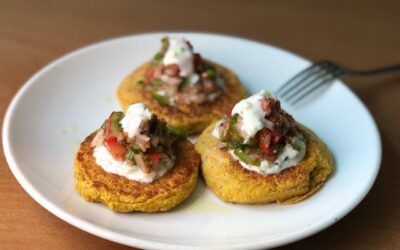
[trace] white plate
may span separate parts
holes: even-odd
[[[296,119],[314,130],[328,145],[335,157],[336,170],[323,188],[310,198],[298,204],[283,206],[274,204],[249,206],[228,204],[218,200],[201,182],[191,197],[180,206],[167,213],[151,214],[117,214],[100,205],[84,201],[74,190],[73,157],[80,141],[101,124],[111,111],[118,108],[115,92],[118,85],[129,72],[153,56],[160,46],[160,38],[166,34],[154,33],[131,36],[106,41],[73,52],[55,61],[37,73],[22,87],[13,100],[6,114],[3,131],[3,144],[6,157],[13,174],[28,193],[38,202],[52,213],[76,227],[101,237],[130,246],[157,249],[243,249],[272,247],[289,243],[311,235],[329,226],[344,216],[360,202],[370,189],[378,173],[381,156],[381,147],[379,133],[369,112],[356,96],[342,83],[337,81],[322,95],[313,102],[300,109],[289,109]],[[307,66],[309,62],[290,53],[271,46],[239,38],[213,34],[189,33],[174,33],[170,36],[183,36],[189,39],[201,54],[234,70],[251,93],[264,89],[274,90],[292,75]]]

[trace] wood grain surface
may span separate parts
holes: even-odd
[[[366,69],[400,62],[400,1],[357,0],[353,1],[321,1],[317,0],[295,1],[114,1],[8,1],[0,0],[0,116],[2,121],[7,107],[14,94],[30,76],[51,61],[72,50],[107,38],[143,32],[166,30],[184,30],[223,33],[245,37],[272,44],[294,52],[312,60],[331,59],[357,69]],[[378,125],[382,137],[383,155],[381,170],[377,180],[371,191],[358,207],[343,219],[329,228],[311,237],[280,248],[281,249],[400,249],[400,72],[384,76],[365,78],[346,78],[346,82],[370,109]],[[8,167],[3,152],[0,155],[0,249],[124,249],[128,247],[95,237],[68,224],[54,216],[28,196],[16,180]],[[362,124],[349,124],[349,126],[362,126]]]

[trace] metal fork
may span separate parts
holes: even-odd
[[[357,71],[349,69],[331,61],[320,61],[313,64],[297,74],[280,87],[275,93],[277,96],[291,104],[295,104],[324,85],[336,79],[338,79],[348,75],[365,76],[384,73],[400,70],[400,64],[366,71]]]

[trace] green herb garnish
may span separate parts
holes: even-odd
[[[243,150],[239,149],[235,149],[234,152],[235,155],[243,162],[247,164],[258,166],[260,166],[261,162],[256,156],[246,154]]]
[[[246,144],[246,145],[251,146],[257,146],[258,144],[258,138],[257,140],[256,136],[254,136],[250,138]]]
[[[117,133],[122,131],[122,128],[120,122],[124,115],[125,114],[121,111],[117,111],[119,112],[114,112],[111,116],[111,128],[113,132]]]
[[[245,145],[246,144],[241,143],[243,142],[232,140],[234,141],[231,141],[227,142],[230,148],[235,149],[243,149]]]
[[[164,56],[164,54],[160,52],[158,53],[154,56],[153,60],[158,62],[161,61]]]
[[[170,101],[169,103],[169,98],[165,96],[159,94],[155,92],[152,93],[152,98],[160,103],[160,104],[165,105],[169,105]]]
[[[211,69],[209,69],[205,72],[207,73],[207,78],[214,80],[215,80],[217,75],[215,70]]]
[[[229,129],[228,133],[230,134],[231,140],[241,141],[242,139],[238,131],[237,130],[236,126],[238,118],[238,114],[234,114],[230,119],[229,124]]]
[[[130,150],[128,150],[128,152],[125,157],[126,157],[126,159],[130,161],[134,164],[136,164],[135,157],[134,159],[135,152]]]
[[[170,127],[167,127],[167,134],[174,136],[180,139],[182,139],[186,138],[186,133],[183,131],[179,129]]]
[[[162,44],[161,53],[164,54],[167,50],[169,46],[169,38],[167,37],[165,37],[161,39]]]
[[[181,83],[180,82],[180,87],[185,87],[189,85],[189,81],[188,78],[184,77],[183,76]]]

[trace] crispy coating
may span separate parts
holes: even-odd
[[[202,164],[201,170],[207,185],[219,198],[227,202],[253,204],[263,204],[273,202],[284,204],[296,203],[307,198],[317,191],[325,182],[333,169],[333,158],[327,146],[310,130],[298,124],[299,129],[306,139],[307,143],[307,151],[305,156],[301,162],[296,166],[287,169],[277,174],[267,175],[263,175],[246,169],[241,166],[239,162],[234,160],[229,153],[218,148],[218,140],[211,134],[216,124],[212,124],[201,134],[195,145],[195,150],[201,154]]]
[[[129,212],[136,211],[152,213],[153,212],[166,211],[176,206],[188,197],[194,189],[197,183],[200,160],[199,156],[195,151],[192,144],[186,140],[177,141],[173,146],[177,157],[174,167],[161,177],[150,183],[143,183],[128,179],[124,177],[104,171],[101,167],[96,164],[93,154],[94,148],[90,145],[95,133],[93,133],[82,142],[75,158],[74,169],[76,182],[76,189],[87,201],[100,202],[115,211],[122,212]]]
[[[147,62],[134,71],[126,77],[119,87],[117,93],[118,98],[123,109],[126,110],[130,104],[135,103],[142,102],[161,119],[166,121],[171,126],[185,131],[189,134],[194,134],[199,133],[205,129],[208,125],[222,116],[224,112],[236,103],[247,96],[246,90],[244,89],[236,75],[228,69],[220,65],[209,62],[208,63],[215,67],[221,74],[224,79],[226,88],[216,100],[202,104],[179,105],[179,108],[172,106],[163,105],[152,99],[151,94],[136,88],[136,82],[145,78],[145,73],[150,66],[150,62]]]

